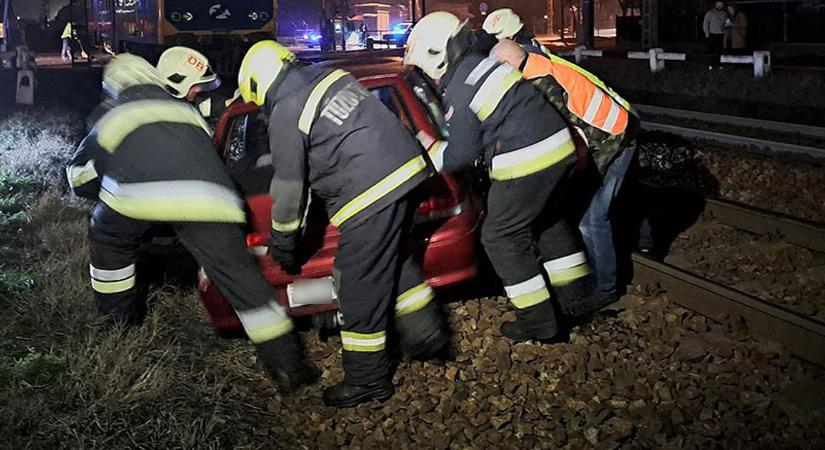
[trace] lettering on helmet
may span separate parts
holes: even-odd
[[[501,19],[501,16],[497,15],[491,18],[490,23],[492,27],[495,27]]]
[[[325,106],[320,115],[320,116],[329,120],[339,126],[343,125],[343,123],[351,114],[364,98],[370,95],[357,83],[352,83],[334,95]]]
[[[206,68],[206,64],[200,59],[198,58],[194,55],[190,55],[187,59],[187,64],[194,66],[197,70],[202,71]]]

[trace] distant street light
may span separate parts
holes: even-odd
[[[545,21],[546,20],[548,19],[548,15],[545,14],[543,17]]]

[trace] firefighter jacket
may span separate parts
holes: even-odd
[[[565,121],[534,87],[523,81],[521,72],[510,66],[474,53],[470,53],[453,62],[442,81],[449,135],[449,145],[440,150],[441,155],[431,150],[432,157],[437,166],[442,160],[444,170],[454,172],[471,166],[477,158],[482,157],[492,180],[510,180],[526,176],[543,170],[564,160],[575,152],[575,145]]]
[[[322,201],[332,224],[343,229],[367,218],[401,198],[428,177],[431,171],[419,145],[388,108],[369,93],[348,72],[317,66],[291,66],[268,92],[265,108],[270,111],[269,132],[274,173],[270,191],[273,199],[272,217],[273,245],[281,251],[294,251],[304,221],[308,200],[308,187],[312,189],[313,197]]]
[[[548,99],[565,117],[570,123],[582,131],[597,167],[603,174],[612,159],[636,136],[637,120],[629,105],[600,82],[594,82],[582,68],[559,57],[529,52],[522,68],[524,78],[532,81],[545,94]]]
[[[137,220],[165,222],[212,222],[245,223],[244,205],[212,144],[207,124],[190,104],[172,98],[159,86],[136,86],[126,90],[102,110],[102,115],[86,138],[80,144],[67,169],[69,185],[76,195],[101,201],[122,215]]]

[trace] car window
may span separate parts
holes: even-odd
[[[415,135],[418,131],[414,125],[406,108],[400,98],[395,88],[391,85],[387,86],[381,86],[370,90],[371,94],[382,102],[402,123],[406,129]]]
[[[423,104],[427,112],[427,117],[435,129],[439,131],[443,140],[449,137],[446,121],[440,98],[435,92],[433,88],[421,75],[414,71],[410,71],[405,75],[405,79],[411,86],[416,96]]]

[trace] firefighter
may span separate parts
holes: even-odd
[[[243,205],[212,146],[207,125],[192,106],[170,98],[156,69],[140,57],[126,54],[115,58],[104,70],[103,82],[108,108],[79,146],[67,169],[68,182],[76,195],[96,200],[88,235],[91,257],[90,272],[97,310],[113,321],[133,325],[141,323],[146,313],[146,287],[136,270],[138,246],[142,233],[159,223],[172,224],[178,237],[235,309],[264,366],[280,389],[289,392],[318,378],[319,372],[306,358],[301,338],[260,272],[257,262],[246,250],[243,228],[246,219]]]
[[[487,216],[481,232],[482,242],[516,312],[516,321],[502,323],[501,333],[515,341],[554,339],[561,332],[551,297],[551,287],[563,312],[568,312],[590,292],[591,284],[586,256],[580,249],[576,237],[562,219],[561,203],[565,182],[576,159],[574,143],[564,120],[534,88],[521,80],[521,73],[512,67],[472,51],[468,28],[449,12],[434,12],[423,18],[414,28],[409,38],[404,63],[418,67],[442,88],[449,134],[448,144],[441,143],[431,146],[432,158],[447,171],[452,172],[468,168],[479,158],[486,167],[491,181],[487,202]],[[547,272],[550,288],[542,273],[542,268]]]
[[[579,225],[596,276],[597,290],[593,304],[587,308],[598,308],[617,301],[619,297],[616,254],[610,215],[611,206],[621,187],[635,155],[635,140],[639,127],[638,117],[630,104],[592,74],[565,59],[555,56],[525,34],[520,18],[510,9],[495,10],[485,21],[483,30],[501,40],[491,52],[494,57],[521,70],[525,79],[532,81],[583,137],[602,179]]]
[[[336,407],[349,407],[371,400],[385,401],[394,394],[386,347],[388,327],[393,320],[402,351],[411,356],[425,356],[443,348],[448,340],[444,317],[434,301],[434,291],[422,280],[420,268],[404,249],[415,205],[409,193],[432,173],[428,162],[415,139],[382,103],[371,95],[347,72],[319,66],[298,66],[293,54],[274,41],[262,41],[252,46],[242,62],[238,83],[243,100],[258,104],[270,113],[269,130],[274,170],[271,192],[273,198],[271,255],[284,267],[298,270],[300,262],[296,254],[310,195],[321,202],[333,225],[339,228],[341,235],[335,261],[334,278],[344,323],[341,332],[345,380],[323,392],[325,404]]]
[[[173,97],[186,100],[194,104],[203,117],[207,120],[214,129],[223,112],[231,100],[216,91],[221,85],[221,80],[211,67],[208,59],[202,53],[190,48],[177,46],[170,48],[163,52],[158,61],[157,68],[164,80],[164,84],[167,90]]]

